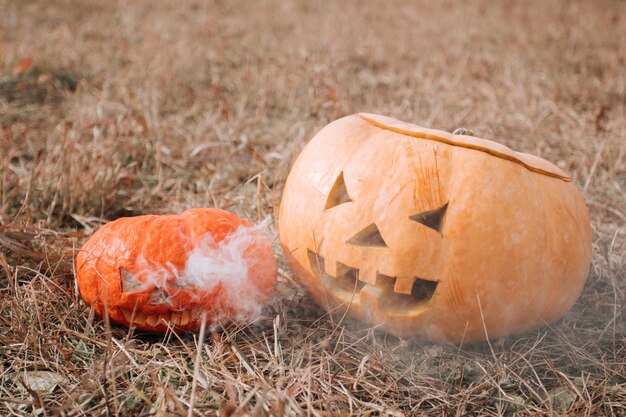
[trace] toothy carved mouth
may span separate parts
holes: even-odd
[[[350,267],[338,262],[331,261],[324,258],[312,251],[308,250],[308,257],[312,270],[328,291],[343,301],[360,304],[361,293],[376,294],[379,308],[390,313],[403,315],[408,314],[414,314],[425,309],[435,293],[438,283],[437,281],[429,281],[414,276],[412,284],[408,285],[406,279],[402,282],[395,277],[383,275],[378,273],[373,281],[372,277],[362,276],[359,269]]]
[[[186,310],[177,312],[169,312],[156,315],[146,315],[145,313],[138,311],[132,311],[121,309],[121,311],[125,318],[129,323],[137,325],[154,327],[161,325],[179,327],[187,326],[190,323],[200,320],[202,315],[202,308],[198,307],[190,311]]]

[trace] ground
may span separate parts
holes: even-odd
[[[0,397],[0,415],[318,415],[555,415],[626,416],[626,79],[626,2],[617,1],[387,1],[125,1],[66,0],[53,2],[0,0]],[[104,222],[123,216],[181,211],[188,207],[217,206],[255,221],[269,216],[274,236],[281,192],[292,160],[316,131],[334,119],[360,111],[375,112],[441,130],[468,128],[479,136],[546,158],[570,174],[589,206],[593,233],[592,269],[580,299],[564,319],[536,331],[476,345],[438,346],[403,340],[347,320],[339,321],[325,315],[296,284],[274,240],[280,270],[277,297],[254,323],[227,327],[198,342],[197,334],[144,335],[102,322],[81,300],[74,280],[73,258],[83,241]]]

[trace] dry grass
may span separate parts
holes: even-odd
[[[382,2],[190,1],[65,1],[48,2],[0,0],[0,415],[244,415],[537,415],[626,416],[626,229],[626,3],[618,1],[464,2]],[[125,215],[177,211],[196,206],[218,206],[248,217],[276,216],[281,189],[293,157],[319,128],[336,118],[359,111],[371,111],[446,130],[463,126],[517,149],[541,155],[573,175],[591,210],[594,238],[593,270],[579,302],[566,318],[544,329],[485,345],[455,347],[416,345],[349,322],[334,323],[297,288],[283,266],[278,297],[256,322],[209,335],[200,343],[193,334],[140,335],[95,319],[78,297],[72,270],[72,251],[101,223]],[[256,175],[262,175],[262,193],[258,196]]]

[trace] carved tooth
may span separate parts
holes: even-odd
[[[334,277],[338,277],[348,272],[351,268],[339,262],[332,260],[328,259],[324,259],[324,268],[326,273]]]
[[[191,315],[192,321],[198,321],[202,320],[202,315],[204,312],[204,308],[202,307],[196,307],[191,311]]]
[[[408,277],[398,277],[395,279],[394,290],[395,293],[410,295],[412,292],[412,288],[416,278],[410,276]]]
[[[130,322],[132,318],[132,312],[127,310],[121,309],[121,311],[126,321]]]
[[[142,325],[146,323],[147,316],[143,313],[139,311],[137,311],[134,313],[134,317],[133,322],[137,324],[141,324]]]
[[[191,314],[189,311],[185,310],[181,312],[180,324],[181,326],[185,326],[188,325],[191,320]]]
[[[196,320],[200,319],[203,310],[202,307],[197,307],[192,310],[192,316],[193,320]]]
[[[180,324],[181,316],[181,312],[172,312],[171,315],[170,322],[174,325],[178,325]]]
[[[145,322],[148,325],[152,327],[155,327],[159,321],[159,316],[157,315],[148,315]]]
[[[324,264],[324,259],[314,252],[309,250],[307,252],[311,270],[316,272],[314,273],[319,274],[320,271]]]
[[[171,318],[171,317],[170,313],[161,313],[163,314],[159,314],[159,317],[158,322],[165,325],[169,325]]]
[[[358,280],[367,283],[371,285],[376,285],[377,273],[376,269],[375,268],[371,268],[367,266],[358,270]]]

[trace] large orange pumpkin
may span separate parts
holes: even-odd
[[[322,306],[334,312],[345,312],[397,335],[441,342],[473,341],[526,331],[556,320],[564,315],[576,300],[588,275],[591,253],[591,233],[587,209],[581,196],[566,174],[552,164],[538,157],[515,152],[504,146],[484,139],[432,130],[374,114],[358,114],[335,121],[318,133],[303,150],[288,176],[280,209],[279,229],[281,245],[295,274]]]
[[[119,219],[105,225],[92,235],[79,252],[76,260],[77,280],[82,297],[101,316],[107,313],[113,322],[153,332],[163,332],[170,328],[193,330],[200,326],[202,314],[206,314],[209,325],[252,316],[272,295],[276,280],[277,269],[271,246],[261,233],[245,220],[223,210],[206,208],[188,210],[179,215],[149,215]]]

